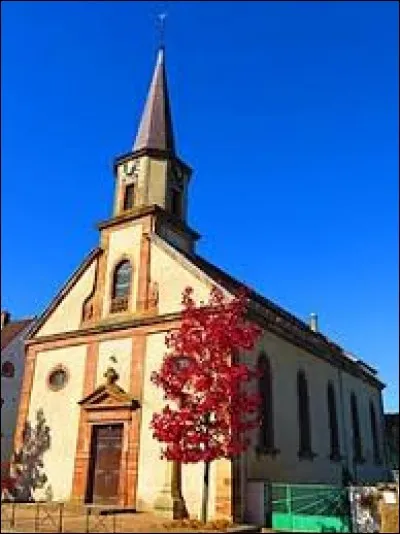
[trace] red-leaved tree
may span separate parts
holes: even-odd
[[[261,332],[257,326],[246,319],[248,301],[245,290],[241,290],[232,298],[227,298],[221,290],[215,287],[211,291],[208,303],[197,306],[193,298],[193,289],[189,287],[184,290],[182,297],[183,310],[180,328],[168,334],[166,340],[168,351],[165,355],[160,370],[152,374],[152,381],[164,390],[165,398],[175,402],[173,406],[167,404],[160,413],[153,414],[151,425],[154,437],[164,444],[163,457],[170,461],[186,463],[204,462],[204,486],[201,517],[204,522],[207,518],[208,486],[210,463],[219,458],[231,458],[246,450],[249,443],[245,433],[259,425],[258,408],[260,395],[248,391],[244,384],[256,375],[247,364],[239,361],[238,354],[252,349]]]
[[[1,462],[1,500],[8,500],[10,496],[14,490],[16,485],[16,478],[10,474],[10,462]]]

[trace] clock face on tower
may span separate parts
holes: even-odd
[[[139,170],[139,162],[137,161],[129,162],[129,161],[125,163],[124,162],[122,169],[122,178],[123,182],[127,182],[137,178]]]

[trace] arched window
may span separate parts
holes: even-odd
[[[259,451],[263,453],[272,453],[276,452],[274,448],[273,408],[272,381],[272,374],[270,362],[265,353],[261,353],[258,359],[258,369],[260,373],[259,380],[259,393],[261,402],[260,409],[261,425],[259,435]]]
[[[351,415],[353,435],[353,441],[354,461],[360,463],[363,461],[362,455],[362,451],[360,430],[358,410],[357,400],[355,394],[351,393],[350,401]]]
[[[311,440],[311,428],[309,406],[309,400],[307,379],[303,370],[299,370],[297,377],[298,410],[299,430],[299,456],[302,457],[312,458],[314,455],[312,451]]]
[[[125,186],[124,197],[124,209],[125,211],[130,210],[134,207],[135,191],[135,184],[129,184]]]
[[[338,423],[335,392],[333,383],[329,380],[327,388],[327,396],[328,416],[329,420],[330,440],[330,458],[333,460],[340,460],[339,430]]]
[[[128,260],[124,260],[118,264],[115,269],[113,279],[112,294],[111,313],[116,312],[128,310],[129,295],[130,291],[132,270],[130,262]]]
[[[380,455],[378,439],[377,425],[375,408],[371,400],[369,405],[370,411],[370,422],[372,439],[373,451],[374,463],[379,464],[380,462]]]

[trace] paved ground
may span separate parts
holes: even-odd
[[[173,532],[201,532],[205,530],[197,528],[186,528],[179,526],[176,530],[172,528],[170,520],[151,513],[141,512],[110,515],[100,515],[93,513],[89,517],[81,507],[68,506],[63,510],[62,531],[60,527],[60,510],[58,506],[44,508],[33,505],[18,505],[14,512],[14,528],[11,527],[12,507],[2,505],[1,532],[55,532],[76,533],[93,532],[124,533],[133,532],[137,533],[146,532],[150,533]],[[208,530],[207,532],[218,532],[218,530]]]

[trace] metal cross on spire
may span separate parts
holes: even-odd
[[[157,15],[158,22],[159,36],[159,42],[160,48],[163,48],[165,43],[165,20],[168,14],[164,12]]]

